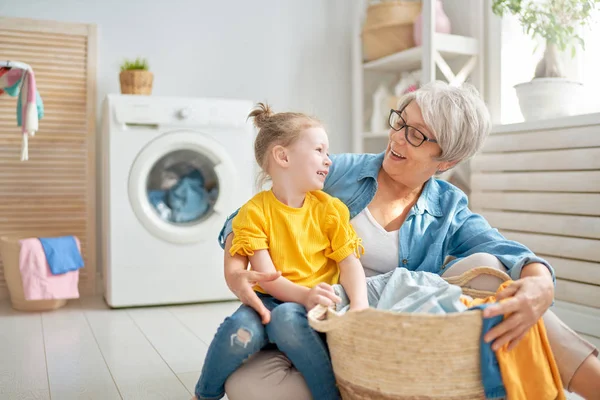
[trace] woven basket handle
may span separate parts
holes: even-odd
[[[497,277],[504,281],[507,281],[511,279],[508,274],[495,268],[485,266],[481,266],[466,271],[460,275],[451,277],[444,278],[448,283],[460,286],[462,287],[475,278],[481,275],[489,275]]]
[[[309,311],[307,315],[310,326],[317,331],[323,333],[328,332],[334,329],[337,325],[337,321],[329,319],[327,319],[328,307],[319,304]]]

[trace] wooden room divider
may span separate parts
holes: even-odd
[[[80,291],[82,295],[95,293],[96,261],[96,208],[95,204],[96,176],[95,154],[96,106],[96,25],[0,17],[0,60],[20,61],[32,66],[45,109],[45,116],[40,120],[38,133],[29,139],[29,161],[20,161],[21,147],[21,128],[17,127],[16,114],[17,99],[6,94],[0,96],[0,235],[24,235],[33,237],[75,235],[80,239],[86,268],[80,271]],[[3,267],[0,261],[0,300],[8,295],[3,273]]]

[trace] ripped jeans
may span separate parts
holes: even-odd
[[[257,312],[243,304],[220,325],[209,347],[201,374],[195,389],[196,398],[205,400],[220,399],[225,395],[225,380],[247,359],[269,344],[273,344],[288,357],[304,378],[313,398],[321,400],[339,399],[340,395],[336,385],[329,353],[323,336],[311,328],[308,323],[306,310],[303,305],[289,302],[281,302],[269,295],[257,293],[266,308],[271,311],[271,321],[265,326]]]

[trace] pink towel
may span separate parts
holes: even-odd
[[[40,240],[36,238],[28,238],[20,241],[21,247],[19,265],[25,297],[26,300],[37,300],[66,299],[79,298],[78,284],[79,270],[69,272],[64,274],[54,275],[51,272]],[[80,251],[80,241],[76,238],[78,248]]]

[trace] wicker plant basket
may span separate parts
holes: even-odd
[[[317,306],[308,313],[309,323],[315,330],[326,333],[337,383],[344,400],[427,400],[432,399],[451,400],[484,399],[480,370],[480,338],[482,326],[481,311],[469,311],[444,315],[401,313],[370,309],[341,316],[331,309]],[[475,277],[485,273],[505,279],[510,279],[507,274],[489,267],[481,267],[449,280],[465,284]],[[486,297],[494,293],[469,290],[462,291],[475,297]]]
[[[122,94],[149,95],[152,93],[153,81],[153,73],[145,70],[129,70],[120,72],[120,85]]]
[[[413,31],[413,26],[414,22],[421,11],[421,2],[417,1],[388,1],[381,3],[368,6],[365,23],[362,30],[363,52],[363,57],[364,61],[371,61],[415,46]]]

